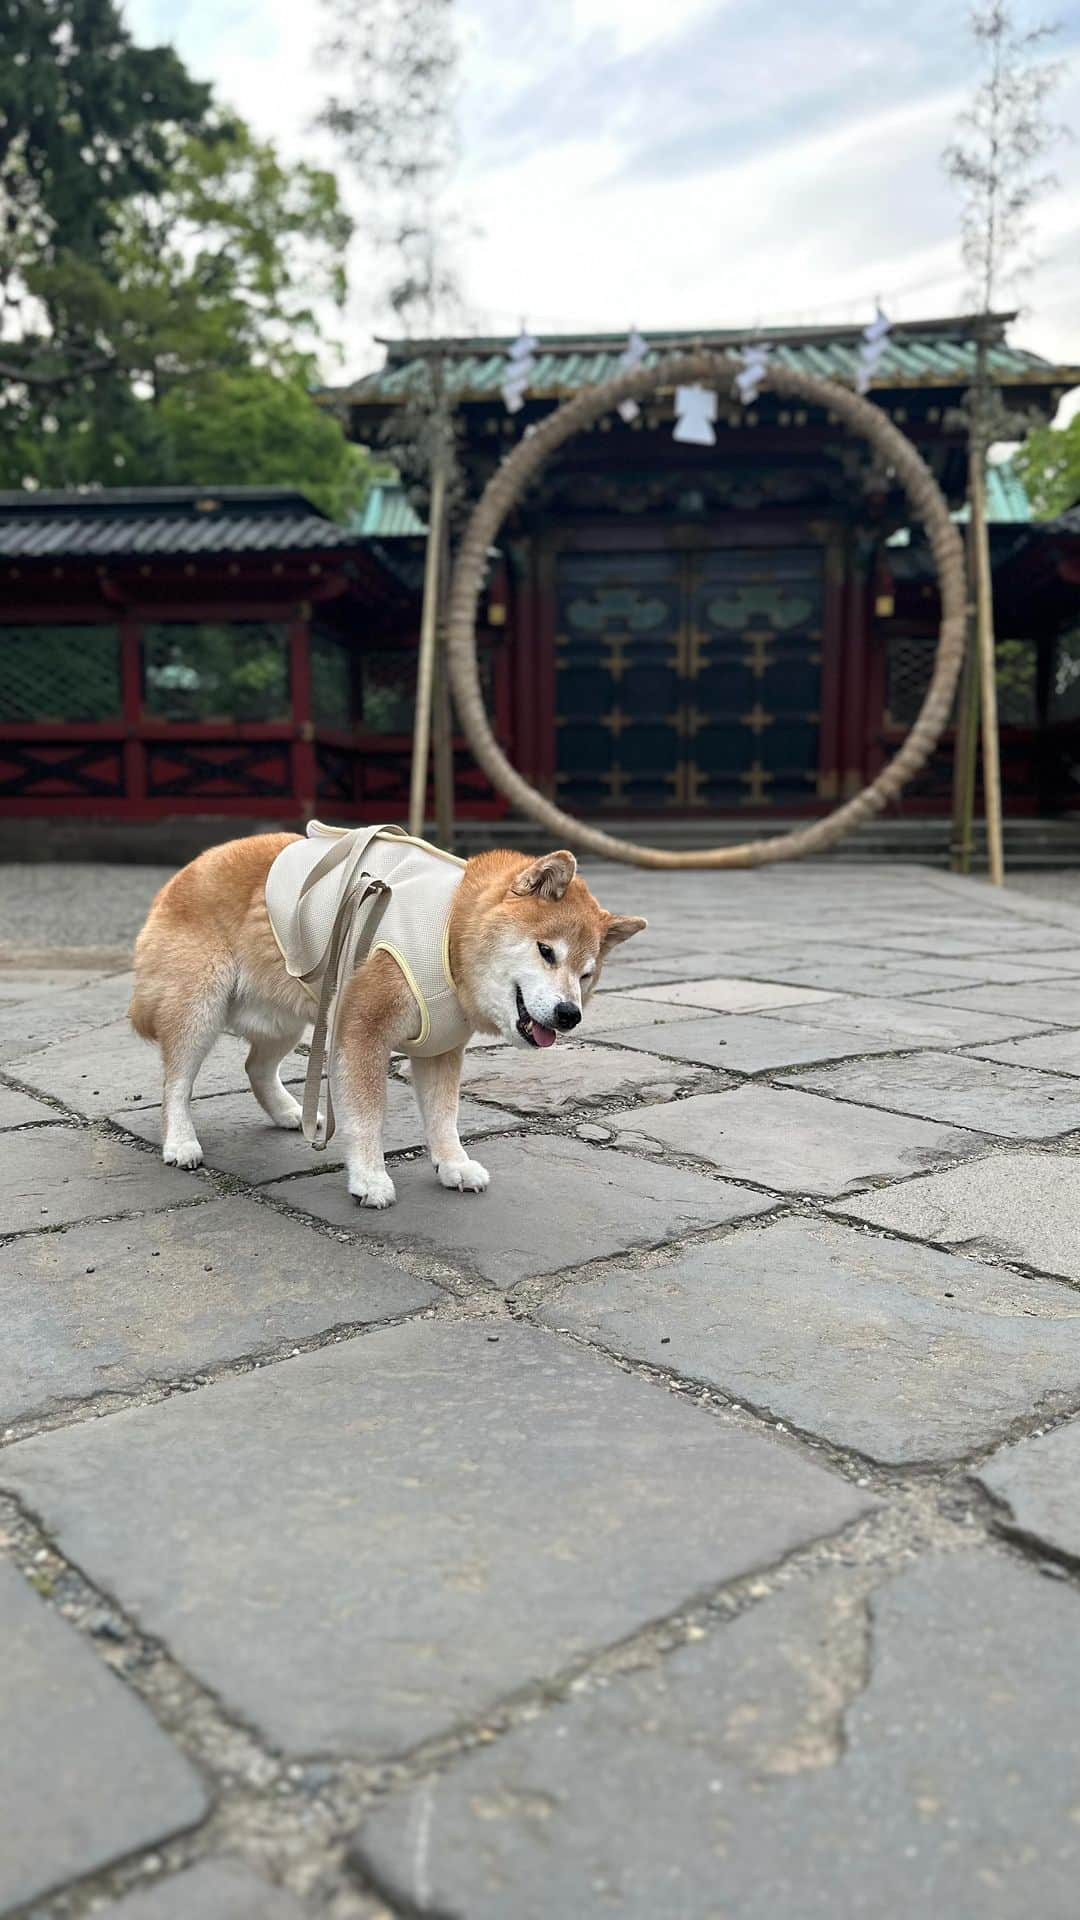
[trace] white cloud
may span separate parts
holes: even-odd
[[[863,0],[815,13],[813,34],[798,0],[777,0],[768,13],[744,0],[533,0],[461,0],[465,63],[462,188],[468,219],[480,232],[464,249],[469,303],[482,328],[515,331],[523,314],[540,331],[851,320],[868,314],[877,294],[898,318],[960,310],[966,303],[954,198],[938,161],[966,87],[960,19],[933,0],[911,0],[902,19]],[[189,65],[289,154],[326,161],[331,150],[309,131],[327,82],[313,62],[321,11],[289,0],[183,0],[130,0],[131,25],[141,39],[172,34]],[[1080,360],[1080,146],[1060,153],[1061,189],[1039,209],[1036,249],[1045,259],[1022,288],[1025,315],[1014,336],[1058,359]],[[354,246],[349,364],[371,363],[372,288],[381,272],[362,236]],[[1074,54],[1059,108],[1064,119],[1080,124],[1080,55]]]

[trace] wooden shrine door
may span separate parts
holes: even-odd
[[[562,553],[558,560],[556,604],[556,796],[574,810],[737,810],[750,807],[799,808],[818,797],[824,558],[821,546]]]

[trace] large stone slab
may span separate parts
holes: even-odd
[[[102,1026],[90,1039],[84,1034],[45,1046],[23,1058],[12,1059],[9,1072],[61,1100],[79,1113],[93,1118],[137,1104],[157,1105],[161,1098],[161,1059],[159,1050],[136,1035],[125,1018]],[[248,1044],[232,1036],[222,1036],[201,1068],[196,1084],[197,1096],[249,1088],[244,1067]],[[281,1077],[289,1082],[304,1078],[307,1059],[293,1052],[282,1064]]]
[[[50,1411],[71,1401],[182,1377],[212,1365],[260,1353],[342,1326],[360,1325],[415,1311],[439,1297],[435,1289],[363,1251],[314,1234],[308,1226],[237,1196],[134,1221],[109,1221],[61,1234],[27,1235],[0,1247],[0,1296],[3,1300],[4,1336],[0,1349],[0,1424]]]
[[[889,1193],[862,1197],[844,1207],[845,1213],[920,1238],[975,1254],[988,1254],[1080,1282],[1080,1159],[1070,1154],[1003,1152],[955,1169],[930,1175]]]
[[[0,1062],[9,1062],[51,1044],[89,1033],[123,1017],[130,999],[133,977],[130,973],[108,975],[88,983],[74,978],[71,984],[37,997],[31,1002],[19,1001],[0,1009]]]
[[[362,1208],[349,1196],[343,1175],[300,1179],[267,1189],[285,1202],[358,1235],[420,1248],[506,1289],[525,1279],[637,1247],[657,1245],[691,1231],[745,1217],[769,1205],[761,1197],[710,1179],[557,1136],[517,1140],[494,1140],[476,1149],[493,1177],[491,1189],[481,1195],[449,1193],[439,1185],[428,1166],[415,1162],[394,1168],[398,1204],[388,1213]]]
[[[380,1808],[357,1839],[357,1856],[408,1912],[483,1920],[609,1920],[833,1920],[834,1915],[889,1920],[905,1915],[954,1920],[1074,1920],[1080,1860],[1076,1781],[1080,1760],[1080,1667],[1074,1655],[1080,1606],[1074,1593],[996,1555],[972,1553],[922,1564],[874,1593],[869,1616],[837,1578],[792,1587],[656,1665],[583,1692]]]
[[[883,1061],[850,1063],[820,1071],[791,1076],[797,1086],[875,1107],[908,1113],[1000,1136],[1045,1140],[1080,1128],[1080,1087],[1066,1076],[984,1061],[970,1056],[925,1051]]]
[[[1066,981],[1052,980],[1024,985],[1002,986],[987,985],[940,994],[941,1003],[973,1010],[1020,1016],[1043,1027],[1058,1025],[1080,1027],[1080,977]]]
[[[1080,1031],[1057,1030],[1040,1036],[993,1043],[976,1047],[972,1050],[978,1058],[996,1060],[1008,1065],[1024,1066],[1051,1072],[1080,1076]]]
[[[750,1074],[874,1051],[890,1051],[894,1043],[859,1031],[813,1024],[814,1009],[803,1009],[808,1024],[776,1020],[759,1015],[730,1016],[710,1014],[674,1027],[631,1028],[618,1035],[620,1044],[672,1058]]]
[[[256,1184],[317,1170],[322,1173],[339,1164],[340,1138],[335,1136],[326,1152],[316,1157],[301,1133],[274,1127],[257,1103],[251,1091],[219,1095],[193,1101],[193,1117],[207,1166]],[[410,1086],[394,1078],[388,1080],[384,1148],[388,1154],[424,1146],[424,1133]],[[525,1124],[513,1116],[503,1115],[466,1098],[460,1107],[459,1122],[463,1138],[498,1129],[512,1129]],[[117,1111],[110,1116],[129,1133],[156,1146],[161,1141],[161,1107],[134,1107]],[[298,1085],[293,1090],[299,1100],[302,1090]]]
[[[102,1920],[303,1920],[305,1909],[286,1891],[271,1886],[236,1860],[204,1861],[166,1880],[94,1912]]]
[[[1053,1432],[1004,1448],[988,1461],[977,1476],[990,1493],[1007,1505],[1012,1528],[1051,1547],[1075,1560],[1080,1560],[1080,1423],[1075,1420]]]
[[[15,1568],[0,1562],[0,1905],[0,1912],[19,1906],[74,1878],[196,1823],[207,1810],[207,1799],[195,1772],[160,1731],[147,1709],[96,1657],[89,1644],[50,1609]]]
[[[779,1009],[767,1016],[773,1020],[813,1025],[816,1030],[835,1026],[891,1042],[894,1048],[971,1045],[1036,1033],[1035,1023],[1008,1016],[978,1013],[942,1005],[935,1001],[878,999],[846,996],[836,996],[815,1006],[811,1023],[801,1009]]]
[[[0,1219],[3,1231],[9,1233],[53,1227],[67,1222],[165,1206],[198,1198],[203,1189],[186,1175],[111,1136],[60,1124],[13,1132],[5,1142],[0,1171]]]
[[[744,1013],[768,1010],[776,1007],[798,1005],[809,1007],[832,996],[813,988],[789,986],[736,977],[720,977],[667,987],[655,988],[638,996],[641,1000],[651,1000],[660,1005],[700,1008],[726,1013]]]
[[[1012,1421],[1038,1408],[1072,1405],[1080,1395],[1080,1299],[1050,1280],[1027,1279],[934,1250],[804,1218],[748,1229],[718,1243],[697,1243],[677,1258],[644,1272],[618,1267],[561,1291],[542,1313],[550,1325],[575,1330],[615,1350],[711,1384],[795,1426],[888,1463],[950,1460],[1005,1434]]]
[[[695,1018],[698,1008],[647,998],[644,992],[608,992],[600,990],[585,1012],[581,1034],[582,1040],[591,1041],[595,1036],[612,1034],[624,1027],[655,1023],[669,1024]],[[657,990],[666,993],[668,989]]]
[[[871,957],[853,950],[833,961],[805,960],[785,974],[785,982],[802,984],[841,993],[893,998],[901,998],[941,988],[955,987],[956,981],[948,974],[934,970],[930,962],[871,964]],[[873,955],[873,961],[884,960],[884,955]]]
[[[56,1111],[44,1103],[15,1088],[0,1085],[0,1129],[6,1129],[37,1121],[56,1120]]]
[[[1080,960],[1068,953],[1058,960],[1056,955],[1046,954],[1037,960],[1018,954],[1003,958],[988,954],[918,963],[921,968],[925,963],[938,975],[945,974],[966,985],[1008,985],[1034,983],[1068,976],[1080,969]]]
[[[634,1138],[656,1143],[708,1162],[727,1175],[786,1192],[838,1196],[864,1184],[914,1173],[941,1161],[971,1153],[982,1143],[971,1133],[895,1115],[866,1112],[793,1089],[752,1086],[718,1094],[697,1095],[673,1104],[639,1108],[624,1120],[625,1131]]]
[[[513,1047],[493,1057],[482,1052],[466,1058],[461,1082],[478,1099],[527,1114],[559,1114],[606,1101],[624,1102],[635,1098],[641,1091],[662,1081],[689,1088],[709,1077],[696,1067],[662,1069],[648,1053],[622,1051],[623,1035],[619,1036],[618,1046],[601,1047],[570,1041],[535,1055]],[[661,1036],[669,1031],[666,1026],[657,1030],[657,1050],[663,1050]],[[670,1030],[673,1037],[679,1029],[673,1024]]]
[[[285,1749],[382,1755],[402,1751],[728,1578],[776,1559],[798,1543],[843,1527],[867,1504],[859,1491],[769,1439],[713,1417],[577,1347],[525,1326],[418,1321],[216,1384],[212,1390],[53,1432],[9,1449],[0,1477],[30,1502],[69,1554],[225,1700]]]

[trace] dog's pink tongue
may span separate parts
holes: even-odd
[[[558,1035],[554,1030],[534,1020],[532,1030],[534,1039],[538,1047],[545,1049],[555,1044]]]

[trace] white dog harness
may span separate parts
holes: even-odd
[[[341,829],[310,822],[305,839],[292,842],[274,859],[264,889],[270,924],[289,975],[298,980],[317,1005],[302,1109],[304,1135],[320,1151],[334,1133],[334,1112],[328,1083],[324,1119],[319,1116],[319,1095],[326,1061],[332,1060],[340,987],[371,952],[386,951],[398,966],[417,1006],[418,1031],[400,1046],[408,1055],[432,1057],[464,1045],[472,1030],[459,1001],[450,968],[449,947],[450,915],[465,862],[389,825]]]

